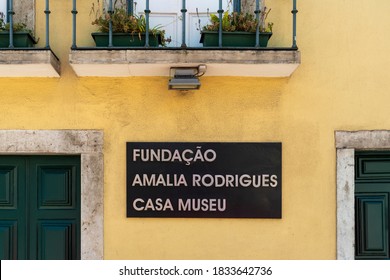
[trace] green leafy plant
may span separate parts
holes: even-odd
[[[109,25],[111,20],[112,26],[112,32],[117,33],[129,33],[133,35],[138,35],[141,39],[141,34],[146,32],[146,20],[144,16],[129,15],[124,7],[125,5],[122,0],[115,0],[111,14],[105,6],[99,2],[101,0],[97,0],[96,5],[93,2],[91,9],[90,15],[93,15],[92,25],[97,25],[100,32],[109,32]],[[160,35],[162,40],[163,46],[165,42],[164,36],[165,34],[165,30],[163,30],[161,24],[149,29],[150,34],[154,36]]]
[[[273,23],[271,22],[265,23],[266,19],[268,15],[271,10],[264,7],[260,12],[259,23],[254,14],[246,13],[241,13],[235,12],[229,13],[228,11],[224,12],[222,19],[222,31],[231,32],[237,31],[248,32],[256,32],[257,27],[259,26],[259,32],[272,32]],[[203,31],[219,31],[220,21],[219,16],[215,14],[210,14],[210,23],[203,27]]]

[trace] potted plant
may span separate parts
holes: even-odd
[[[266,23],[265,21],[270,11],[265,6],[260,12],[260,18],[259,23],[254,14],[233,12],[229,13],[228,11],[223,14],[222,23],[222,46],[227,47],[255,47],[256,43],[256,29],[259,28],[259,47],[267,47],[268,41],[272,34],[273,22]],[[219,46],[219,29],[220,23],[219,18],[216,14],[211,14],[209,24],[203,27],[200,41],[204,47],[214,47]]]
[[[98,32],[91,33],[97,47],[107,47],[109,44],[109,25],[111,20],[112,26],[112,42],[114,47],[141,47],[145,46],[146,36],[145,37],[146,25],[146,20],[144,16],[129,15],[125,8],[125,4],[121,3],[118,8],[117,3],[118,0],[115,0],[111,15],[106,8],[101,8],[99,0],[97,0],[97,7],[93,4],[91,12],[95,17],[91,25],[98,25]],[[157,47],[160,45],[164,45],[164,37],[165,31],[161,29],[161,26],[157,26],[153,28],[149,28],[149,46],[153,47]]]
[[[34,37],[32,30],[28,29],[26,23],[13,23],[13,47],[33,47],[37,42]],[[10,44],[10,24],[5,22],[5,17],[4,13],[0,13],[0,48],[8,48]]]

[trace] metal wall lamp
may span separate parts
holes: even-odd
[[[195,90],[200,88],[201,84],[198,78],[205,74],[207,68],[206,65],[197,65],[199,66],[187,67],[170,67],[170,75],[171,79],[169,80],[168,87],[169,90]]]

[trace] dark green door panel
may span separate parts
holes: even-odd
[[[37,236],[38,243],[37,246],[37,259],[50,260],[67,260],[78,259],[80,258],[77,251],[77,224],[75,220],[43,220],[38,223]]]
[[[0,259],[3,260],[10,260],[17,259],[18,255],[17,251],[18,247],[17,240],[18,242],[17,233],[17,221],[6,221],[2,220],[1,222],[0,220]]]
[[[30,256],[34,259],[80,259],[80,170],[80,159],[72,157],[35,157],[30,160],[29,169],[31,180],[30,210],[31,222],[31,238],[38,241],[30,245]]]
[[[390,237],[389,228],[390,211],[389,209],[390,187],[390,153],[386,152],[357,152],[355,160],[355,255],[355,259],[390,259],[390,248],[389,241]]]
[[[80,259],[80,157],[76,156],[0,156],[0,259]]]
[[[355,195],[356,203],[356,226],[357,224],[356,233],[356,258],[389,258],[389,247],[388,214],[388,193],[378,193],[374,194],[368,193],[363,193]]]
[[[380,152],[382,153],[374,152],[369,152],[359,153],[358,151],[356,158],[356,170],[355,174],[356,180],[361,181],[374,181],[383,180],[388,181],[390,178],[390,153],[386,152]]]
[[[0,159],[0,236],[0,259],[27,259],[27,254],[26,250],[27,242],[26,236],[27,234],[27,219],[26,215],[27,211],[26,206],[26,161],[21,157],[1,156]]]

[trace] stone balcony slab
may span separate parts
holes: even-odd
[[[289,77],[297,68],[300,64],[300,54],[299,50],[285,49],[259,50],[247,49],[232,50],[209,49],[158,49],[79,49],[71,50],[69,60],[71,65],[77,76],[105,76],[109,77],[144,76],[169,76],[169,67],[194,66],[201,64],[205,64],[207,68],[206,76],[237,76],[260,77]]]
[[[32,49],[0,49],[0,77],[60,77],[60,62],[59,60],[50,49],[38,49],[34,48]]]

